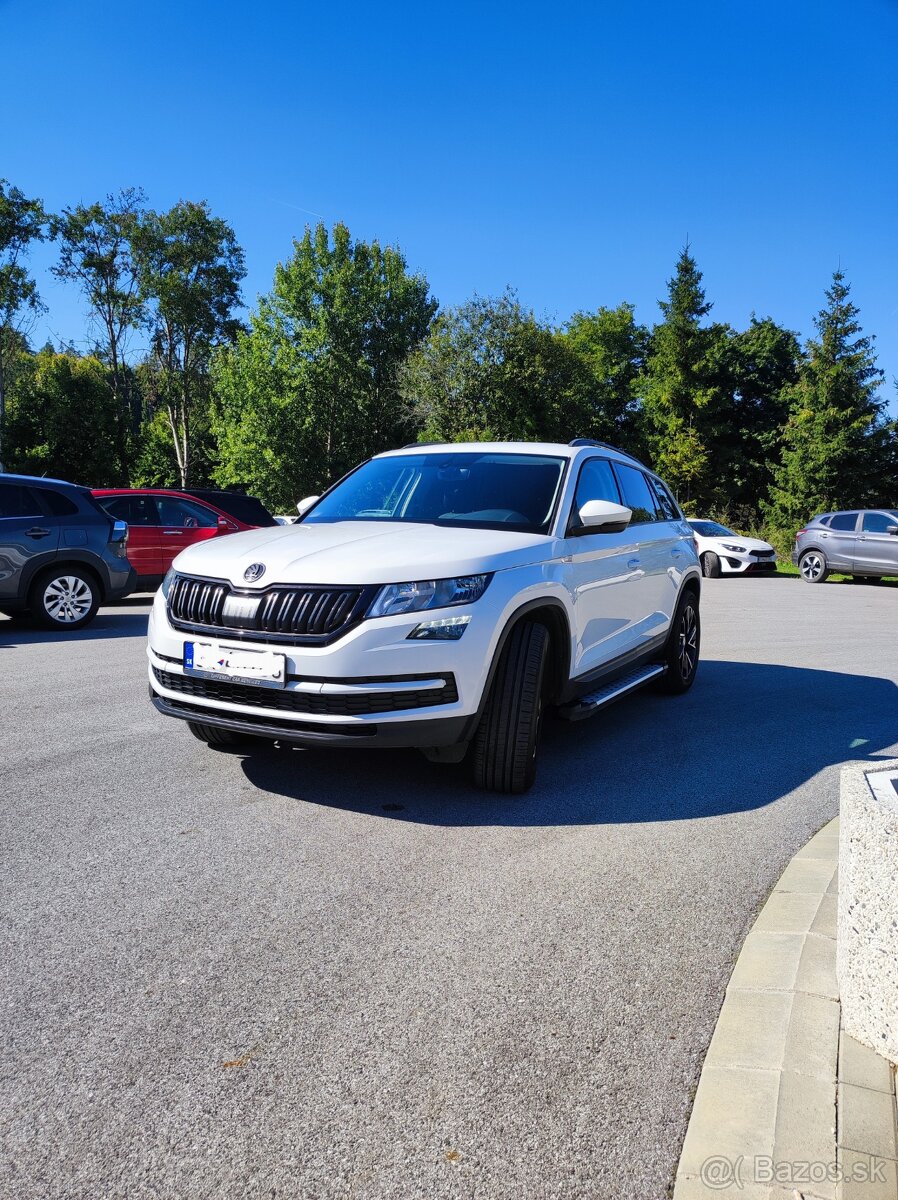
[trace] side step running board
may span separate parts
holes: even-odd
[[[659,663],[634,669],[611,682],[583,696],[558,710],[559,715],[566,720],[575,721],[584,719],[591,716],[601,708],[627,694],[636,690],[664,673],[666,668]]]

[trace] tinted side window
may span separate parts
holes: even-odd
[[[831,519],[830,526],[833,530],[844,531],[854,531],[856,527],[858,512],[852,513],[843,513],[834,515]]]
[[[68,497],[61,493],[44,488],[35,489],[40,500],[46,508],[52,515],[61,517],[74,515],[79,512],[78,506]]]
[[[673,498],[666,486],[658,479],[650,478],[650,482],[653,488],[663,520],[678,521],[682,519],[681,515]]]
[[[576,490],[574,503],[575,517],[581,507],[590,500],[604,500],[617,504],[621,503],[620,494],[609,459],[594,458],[586,461],[581,468]]]
[[[30,489],[21,485],[0,483],[0,519],[7,518],[39,516],[43,515],[40,505]]]
[[[898,525],[898,516],[874,512],[869,512],[864,514],[863,521],[863,530],[866,532],[886,533],[890,526]]]
[[[619,482],[624,504],[632,510],[631,525],[664,519],[658,509],[654,494],[645,475],[637,469],[617,463],[614,468]]]
[[[160,522],[154,499],[149,496],[120,496],[116,497],[99,497],[98,501],[109,515],[130,525],[141,526],[157,526]]]
[[[156,500],[158,505],[161,525],[169,527],[204,528],[212,528],[217,527],[218,521],[217,515],[201,504],[173,497],[157,496]]]

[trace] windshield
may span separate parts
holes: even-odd
[[[733,531],[722,525],[716,522],[710,521],[693,520],[689,522],[691,526],[700,536],[707,537],[736,536]]]
[[[402,455],[370,460],[341,482],[303,518],[303,523],[330,523],[349,520],[432,524],[476,528],[506,528],[529,533],[547,533],[553,516],[566,459],[547,456],[488,452],[453,452]]]

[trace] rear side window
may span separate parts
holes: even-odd
[[[156,499],[158,505],[161,525],[166,527],[205,528],[217,528],[218,516],[202,504],[175,497],[159,496]]]
[[[123,521],[128,525],[139,526],[158,526],[160,523],[155,501],[151,496],[127,496],[97,497],[98,501],[108,514],[115,519]]]
[[[593,458],[586,461],[581,468],[574,501],[575,515],[586,502],[594,500],[603,500],[617,504],[621,503],[620,494],[609,459]]]
[[[35,489],[40,500],[51,515],[61,517],[76,515],[79,511],[78,506],[68,497],[59,492],[43,488]]]
[[[898,517],[894,514],[888,514],[876,512],[866,512],[863,518],[863,528],[864,532],[886,533],[890,526],[898,525]]]
[[[666,486],[658,479],[649,477],[663,520],[678,521],[683,519],[673,498]]]
[[[632,510],[631,525],[652,522],[663,519],[649,481],[642,471],[616,462],[614,469],[619,482],[624,504]]]
[[[14,484],[0,483],[0,518],[35,517],[42,516],[43,512],[37,497],[31,489],[22,485]]]
[[[855,512],[851,513],[842,513],[834,515],[831,519],[830,526],[833,530],[842,531],[853,531],[856,529],[858,513]]]

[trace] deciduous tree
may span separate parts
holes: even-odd
[[[129,410],[130,420],[119,422],[124,439],[140,419],[138,396],[132,385],[133,375],[127,364],[127,338],[146,320],[146,304],[142,297],[132,247],[145,205],[145,197],[141,189],[129,188],[92,205],[67,208],[52,222],[53,233],[60,245],[60,259],[53,271],[58,278],[77,282],[87,300],[96,338],[97,353],[110,367],[112,387],[119,405]],[[123,441],[118,450],[124,458],[127,441]]]
[[[235,345],[216,356],[214,372],[216,395],[215,430],[219,445],[218,481],[224,485],[249,485],[273,505],[291,505],[304,493],[320,489],[362,459],[415,435],[414,421],[397,385],[400,366],[425,335],[437,307],[423,276],[410,273],[400,249],[353,240],[347,227],[338,223],[331,233],[322,223],[295,242],[292,258],[276,269],[272,291],[261,299],[247,331],[239,336]]]
[[[27,336],[30,321],[43,308],[34,279],[29,274],[24,261],[31,243],[44,239],[47,219],[41,200],[26,197],[22,191],[4,179],[0,179],[0,470],[2,470],[4,454],[3,439],[7,393],[11,368],[18,361],[23,341]]]
[[[148,304],[151,333],[151,351],[148,362],[149,378],[156,401],[167,414],[181,487],[188,486],[192,471],[192,428],[196,411],[209,406],[208,367],[213,349],[233,339],[240,326],[233,313],[240,302],[240,282],[245,275],[244,257],[231,226],[211,213],[207,202],[181,201],[166,213],[148,212],[133,233],[133,245],[141,299]]]

